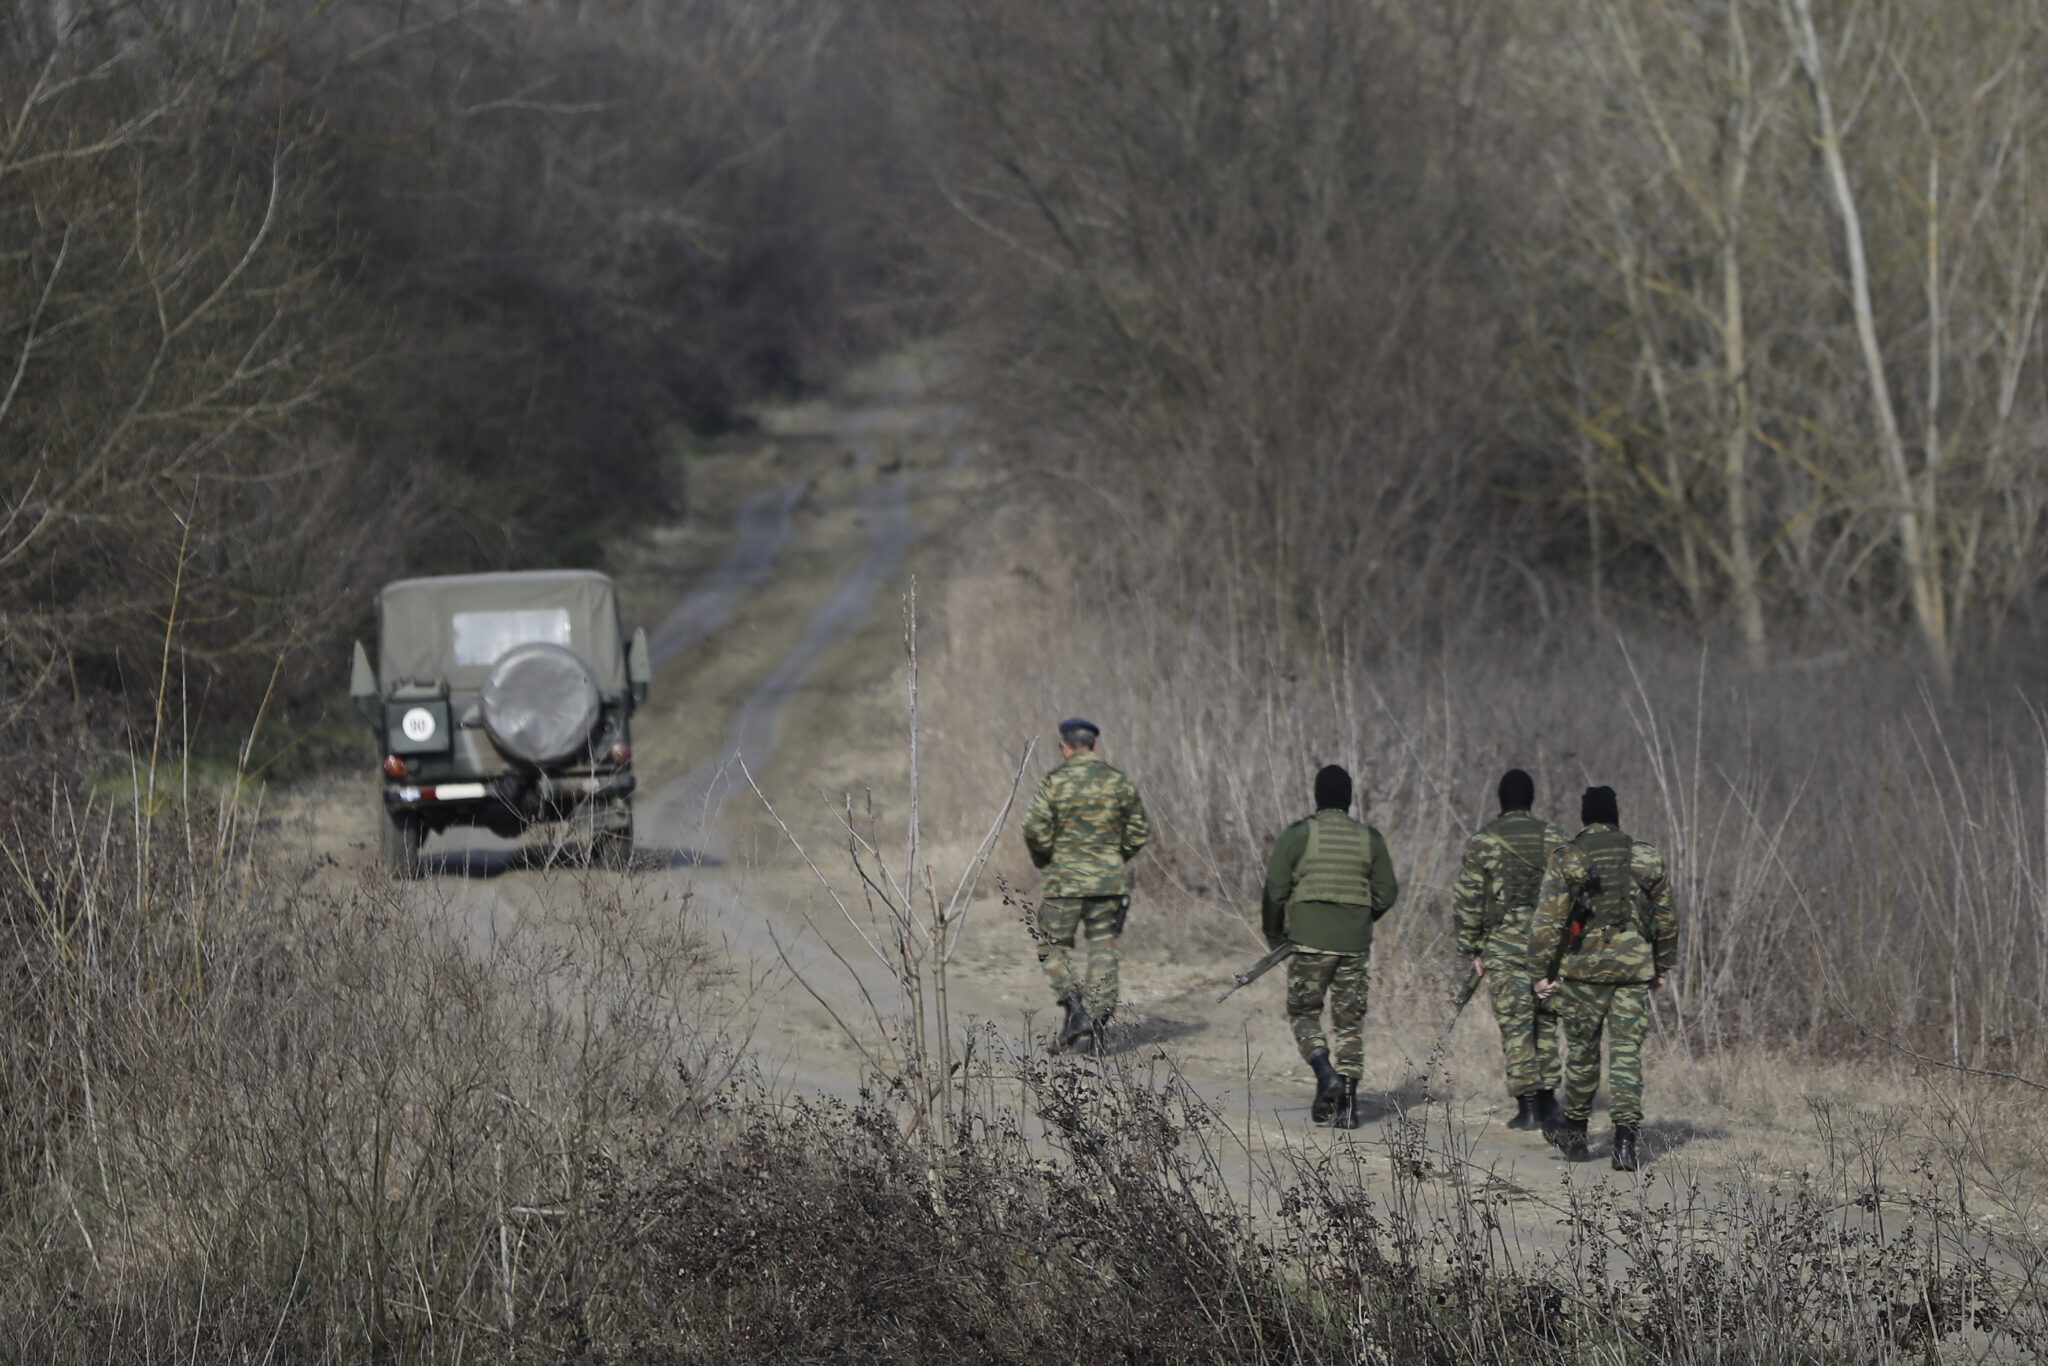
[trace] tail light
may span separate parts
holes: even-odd
[[[610,748],[609,755],[612,763],[616,765],[623,765],[630,762],[632,755],[632,748],[628,743],[616,743]]]
[[[383,762],[382,769],[386,776],[392,779],[401,779],[408,773],[408,766],[406,760],[396,755],[389,755]]]

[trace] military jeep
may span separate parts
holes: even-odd
[[[613,582],[592,571],[538,571],[417,578],[388,583],[378,595],[379,640],[375,669],[360,641],[354,647],[351,696],[377,735],[384,778],[380,805],[383,861],[399,877],[419,876],[424,836],[456,826],[479,826],[509,839],[542,822],[572,822],[589,837],[592,859],[604,867],[627,867],[633,846],[630,716],[645,699],[652,670],[643,630],[623,642]]]

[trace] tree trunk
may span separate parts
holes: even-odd
[[[1737,226],[1751,147],[1738,142],[1730,161],[1727,210],[1723,225],[1721,255],[1723,298],[1722,335],[1723,380],[1727,390],[1723,469],[1731,599],[1747,660],[1752,667],[1763,665],[1767,655],[1766,631],[1759,584],[1759,557],[1755,549],[1750,491],[1750,447],[1754,413],[1747,352],[1746,322]]]
[[[1810,0],[1781,0],[1781,10],[1814,100],[1818,139],[1830,187],[1841,220],[1849,271],[1849,290],[1876,426],[1880,455],[1895,504],[1893,520],[1916,626],[1944,691],[1952,680],[1952,657],[1938,551],[1934,543],[1934,507],[1922,504],[1923,494],[1910,471],[1876,329],[1863,232],[1855,195],[1847,173]]]

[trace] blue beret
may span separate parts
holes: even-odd
[[[1059,732],[1063,735],[1073,731],[1086,730],[1100,734],[1100,728],[1091,721],[1077,717],[1068,719],[1061,722],[1058,727]]]

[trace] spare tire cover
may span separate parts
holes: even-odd
[[[591,733],[600,715],[601,701],[595,677],[587,664],[572,651],[551,643],[530,643],[511,648],[494,663],[481,688],[481,709],[486,730],[499,749],[512,758],[537,765],[556,763],[588,752]]]

